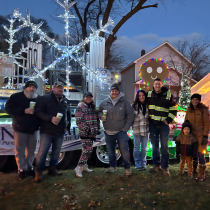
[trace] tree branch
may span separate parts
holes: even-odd
[[[146,1],[147,0],[140,0],[138,4],[135,6],[136,7],[124,16],[122,18],[114,28],[112,31],[113,33],[109,35],[108,39],[106,41],[106,45],[105,43],[106,50],[105,55],[109,54],[110,48],[112,44],[117,38],[116,36],[115,38],[115,35],[117,32],[126,21],[136,13],[141,10],[144,9],[153,7],[156,8],[158,7],[158,4],[157,3],[152,5],[142,6]]]
[[[101,0],[99,0],[99,11],[96,17],[96,26],[98,30],[100,26],[99,25],[99,18],[102,13],[101,4]]]

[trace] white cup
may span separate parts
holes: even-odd
[[[34,108],[36,103],[37,102],[32,102],[31,100],[29,108]]]
[[[106,121],[107,115],[107,110],[103,110],[103,113],[104,121]]]

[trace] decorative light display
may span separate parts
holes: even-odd
[[[75,4],[75,2],[68,3],[68,0],[64,0],[64,4],[57,0],[57,3],[65,9],[65,13],[64,15],[60,15],[59,17],[64,18],[65,24],[66,46],[60,45],[56,43],[54,39],[52,39],[45,34],[40,28],[43,23],[41,22],[37,25],[31,23],[29,14],[27,17],[27,20],[21,16],[17,8],[12,15],[24,23],[21,26],[21,28],[27,26],[32,28],[32,32],[30,33],[30,37],[34,33],[36,33],[40,38],[37,42],[37,43],[42,41],[46,42],[50,45],[51,45],[56,49],[62,52],[62,56],[58,58],[52,63],[48,66],[41,70],[36,69],[36,73],[38,73],[32,78],[36,78],[41,77],[43,80],[42,74],[47,70],[52,68],[59,62],[64,59],[66,59],[66,77],[67,87],[67,91],[66,94],[68,99],[69,97],[69,72],[70,74],[69,65],[69,58],[77,62],[82,66],[92,73],[95,74],[95,78],[98,78],[102,83],[106,83],[109,84],[109,83],[106,78],[101,78],[98,73],[94,70],[90,68],[82,61],[78,58],[72,54],[76,53],[83,47],[90,42],[91,39],[98,40],[100,40],[99,35],[100,32],[111,33],[107,28],[108,26],[112,26],[114,25],[114,21],[110,18],[108,20],[107,25],[106,23],[103,27],[102,22],[101,20],[100,24],[100,28],[95,31],[91,26],[91,29],[93,33],[87,38],[77,45],[73,46],[69,46],[69,18],[74,18],[74,16],[69,14],[69,8]]]
[[[191,99],[191,95],[189,82],[188,78],[186,74],[183,74],[182,80],[181,84],[182,88],[179,95],[180,98],[179,103],[180,108],[187,110],[188,107]]]
[[[5,57],[3,56],[7,56],[11,58],[12,58],[13,63],[18,65],[18,66],[23,68],[24,71],[25,69],[26,68],[22,66],[17,60],[23,59],[24,58],[20,55],[24,52],[27,52],[27,47],[24,47],[23,43],[22,46],[22,47],[19,52],[18,52],[14,54],[12,53],[13,45],[13,44],[17,42],[17,40],[14,40],[14,34],[20,30],[20,28],[16,29],[13,29],[13,25],[15,21],[15,19],[13,18],[7,20],[10,22],[10,26],[8,29],[4,24],[3,26],[5,30],[9,33],[9,39],[5,39],[5,41],[9,44],[8,53],[9,54],[6,54],[2,52],[0,52],[0,58]],[[10,76],[6,75],[1,75],[5,77],[3,78],[8,78],[8,84],[2,87],[3,88],[12,89],[16,89],[12,86],[11,82],[11,78],[13,75]]]
[[[156,58],[152,58],[148,60],[147,60],[142,64],[140,66],[139,72],[139,76],[143,85],[145,85],[145,89],[150,90],[152,90],[154,80],[157,78],[160,78],[163,82],[164,84],[168,79],[169,73],[167,64],[166,63],[162,58],[154,59]],[[141,87],[140,90],[142,89]]]

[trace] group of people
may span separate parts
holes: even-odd
[[[87,162],[93,150],[93,143],[100,132],[100,120],[103,122],[104,134],[109,156],[109,167],[106,173],[111,173],[115,172],[117,164],[116,157],[116,144],[118,144],[120,152],[124,161],[125,174],[128,176],[132,175],[131,169],[130,156],[127,131],[132,127],[134,140],[134,148],[133,153],[136,170],[146,170],[146,157],[149,134],[151,139],[153,154],[153,167],[148,171],[155,173],[162,170],[164,176],[170,176],[169,167],[169,153],[168,142],[170,129],[169,125],[175,117],[177,112],[174,98],[170,91],[165,87],[160,79],[156,78],[153,85],[153,89],[147,93],[143,90],[139,90],[132,105],[125,99],[117,84],[110,85],[110,95],[99,105],[99,109],[97,110],[93,100],[93,96],[91,92],[84,93],[82,101],[78,104],[75,115],[80,137],[82,144],[82,153],[75,171],[77,177],[82,177],[82,171],[91,172],[92,170],[88,168]],[[45,169],[45,163],[46,155],[52,145],[51,157],[48,172],[51,175],[58,176],[63,175],[56,168],[57,162],[61,148],[65,131],[69,130],[71,125],[70,121],[71,119],[70,107],[67,100],[64,95],[64,87],[62,83],[56,82],[51,93],[43,96],[37,96],[36,92],[37,84],[33,81],[27,81],[23,92],[13,94],[6,103],[5,111],[12,116],[15,142],[15,155],[19,173],[19,178],[23,179],[28,175],[34,175],[33,167],[34,153],[38,136],[38,131],[40,128],[40,146],[36,158],[35,181],[42,181],[42,174]],[[202,103],[200,94],[193,94],[186,115],[186,121],[183,125],[181,133],[176,140],[177,148],[177,156],[181,155],[180,169],[179,174],[182,175],[184,168],[185,162],[187,162],[189,177],[192,177],[193,171],[195,174],[199,162],[199,170],[197,179],[201,181],[205,179],[205,167],[206,169],[204,154],[208,144],[209,121],[208,114],[208,108]],[[36,102],[35,108],[29,108],[30,102]],[[160,156],[159,140],[161,144],[161,154]],[[61,118],[57,115],[61,113]]]
[[[15,156],[19,174],[19,179],[21,180],[26,178],[26,176],[35,176],[35,181],[42,182],[42,174],[45,169],[45,163],[47,154],[51,146],[52,146],[51,156],[48,171],[49,175],[58,176],[62,175],[57,169],[56,167],[60,152],[63,141],[64,133],[71,128],[71,118],[70,107],[68,101],[63,94],[64,90],[64,85],[60,82],[56,82],[53,87],[53,91],[49,94],[43,96],[39,96],[35,93],[38,87],[36,81],[27,81],[23,91],[12,95],[8,100],[5,106],[5,111],[12,116],[12,124],[14,132],[15,148]],[[36,170],[34,171],[33,163],[34,161],[36,145],[38,140],[38,130],[40,130],[40,144],[38,153],[36,156]],[[30,104],[35,104],[35,106],[30,107]],[[60,119],[58,113],[63,116]]]

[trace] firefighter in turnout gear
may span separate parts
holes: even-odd
[[[149,91],[147,97],[148,104],[149,110],[149,129],[153,152],[153,163],[154,167],[150,169],[150,172],[154,173],[161,169],[162,169],[164,175],[170,176],[169,169],[168,171],[169,165],[169,152],[168,147],[169,127],[169,123],[172,122],[175,117],[177,112],[176,108],[173,95],[170,92],[166,87],[161,87],[163,86],[162,81],[158,78],[157,77],[154,81],[153,87],[153,91]],[[159,139],[159,135],[160,137],[161,147],[161,151],[162,155],[160,160]]]

